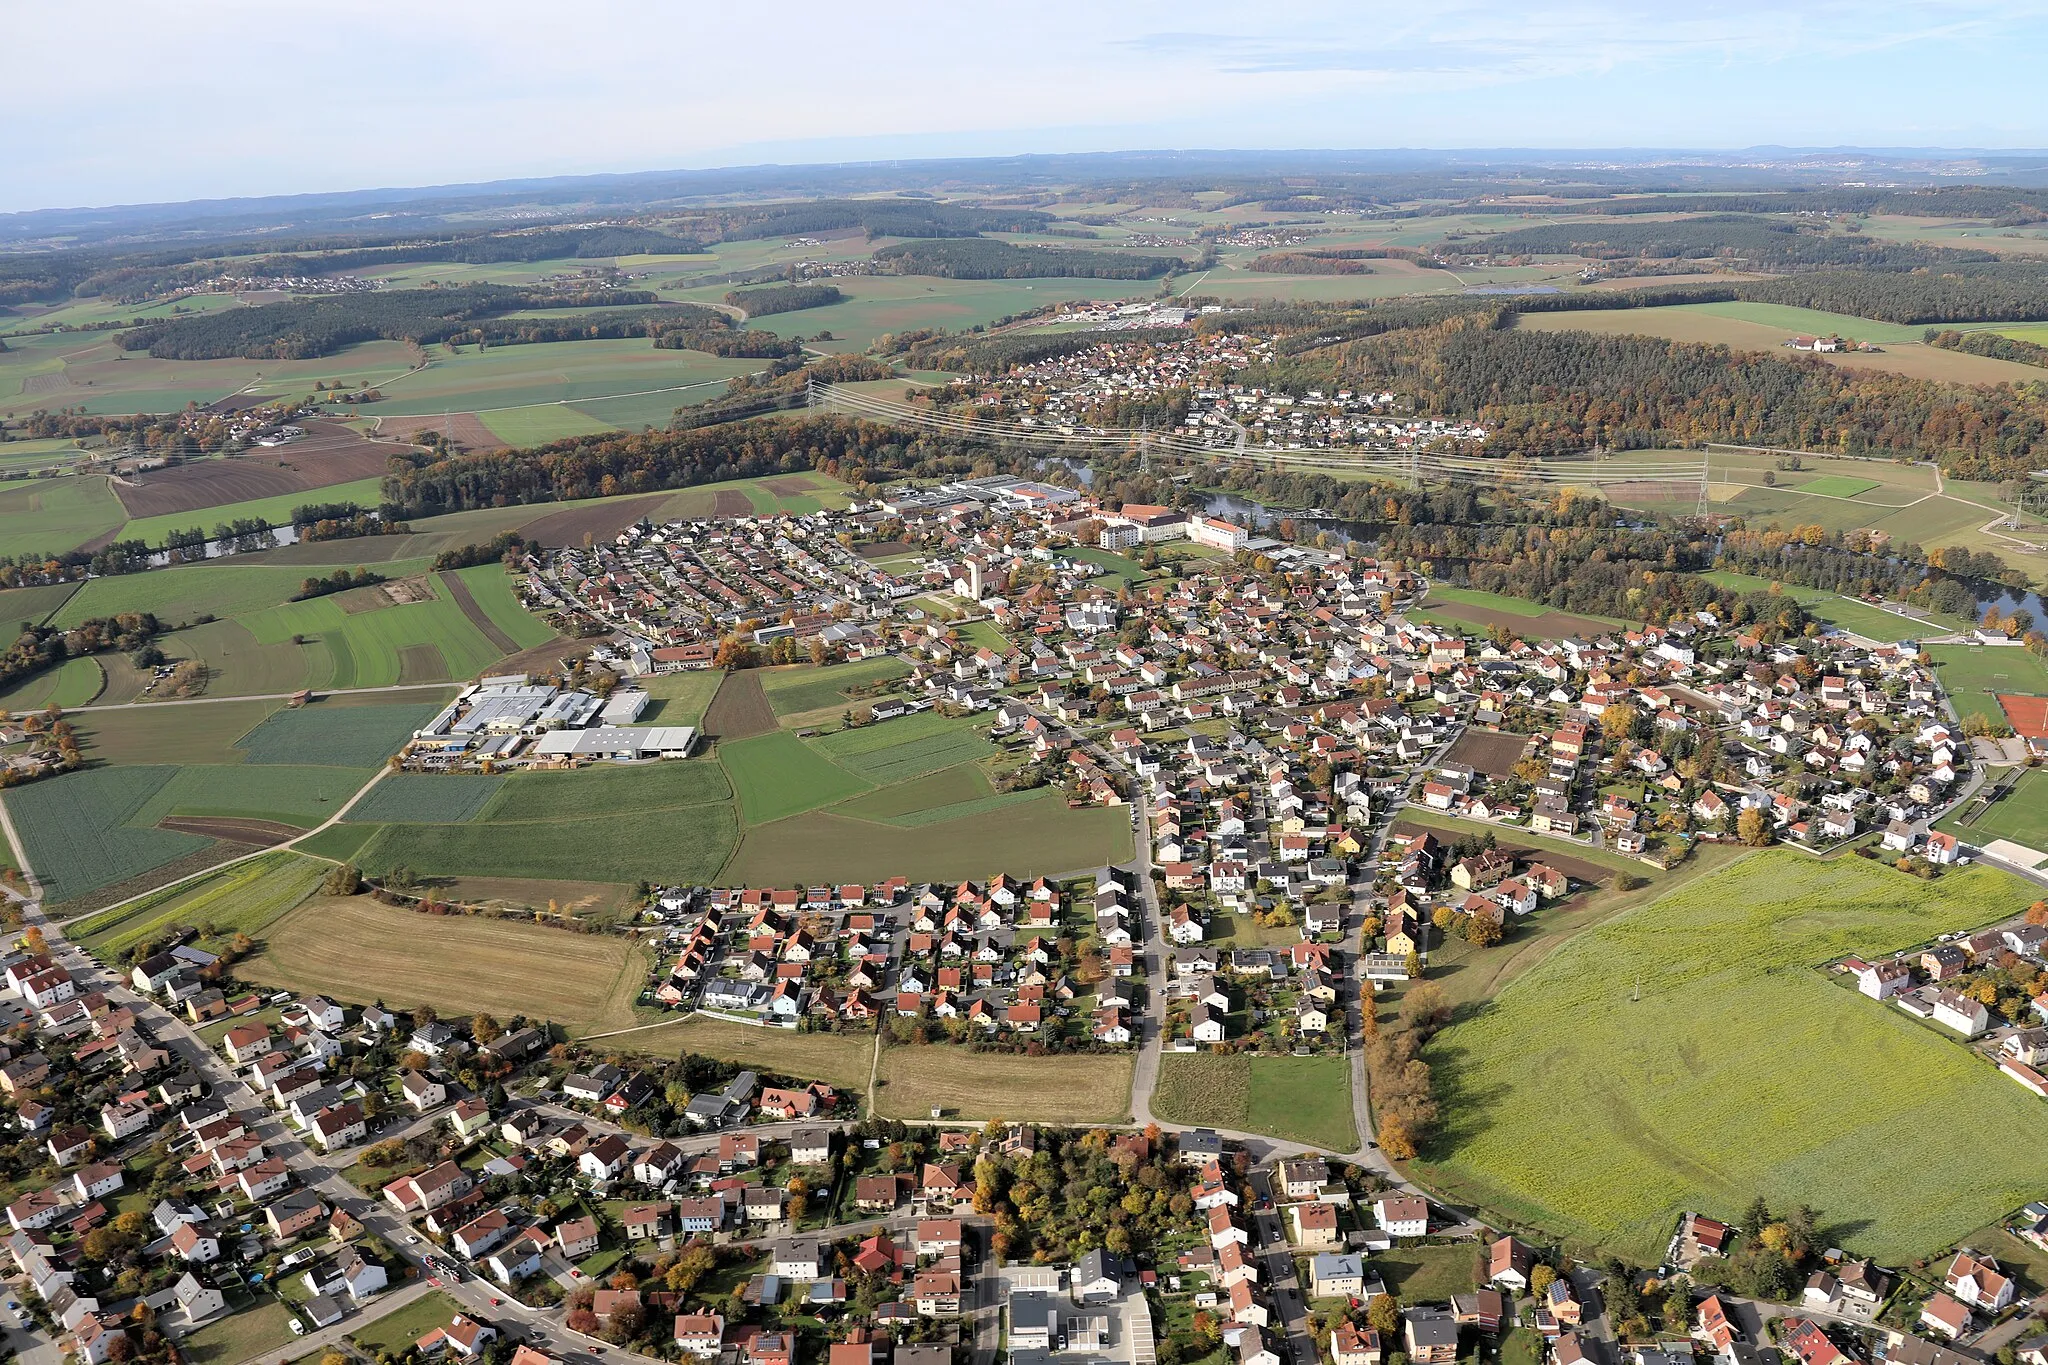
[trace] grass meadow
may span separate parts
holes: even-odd
[[[23,557],[66,552],[116,531],[127,518],[105,475],[83,475],[30,481],[0,492],[0,555]]]
[[[1846,952],[1885,953],[2012,914],[2034,898],[2026,884],[1985,867],[1953,871],[1931,884],[1854,857],[1824,863],[1788,850],[1755,853],[1576,937],[1435,1038],[1429,1048],[1444,1106],[1444,1130],[1414,1170],[1445,1195],[1568,1241],[1654,1261],[1681,1209],[1735,1220],[1753,1197],[1813,1204],[1827,1218],[1858,1218],[1858,1249],[1891,1262],[1928,1254],[2039,1194],[2035,1152],[2048,1132],[2048,1110],[1952,1039],[1832,982],[1818,966]]]
[[[821,756],[816,750],[789,732],[781,731],[720,744],[717,752],[731,779],[748,825],[762,825],[830,804],[865,790],[873,784]]]
[[[1350,1152],[1358,1147],[1349,1063],[1344,1056],[1282,1057],[1198,1053],[1163,1055],[1152,1105],[1155,1115],[1175,1123],[1205,1125],[1302,1142],[1334,1152]]]

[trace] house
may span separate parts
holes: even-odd
[[[453,1161],[444,1161],[424,1172],[400,1179],[384,1187],[384,1194],[402,1213],[430,1212],[468,1193],[474,1184],[471,1176]]]
[[[479,1358],[487,1345],[499,1336],[496,1328],[457,1314],[446,1327],[435,1328],[417,1340],[414,1345],[422,1355],[434,1355],[446,1350],[467,1359]]]
[[[622,1211],[620,1221],[629,1241],[653,1240],[670,1236],[674,1230],[674,1206],[668,1203],[630,1204]]]
[[[1980,1001],[1953,991],[1943,991],[1936,994],[1933,1000],[1933,1020],[1960,1033],[1967,1038],[1973,1038],[1988,1029],[1990,1021],[1989,1011]]]
[[[201,1224],[181,1223],[171,1232],[170,1244],[181,1259],[190,1264],[206,1264],[218,1259],[220,1255],[219,1240],[202,1230]]]
[[[1384,1356],[1378,1331],[1346,1321],[1334,1333],[1331,1342],[1333,1365],[1382,1365]]]
[[[1311,1292],[1314,1297],[1357,1297],[1364,1293],[1364,1266],[1362,1257],[1354,1254],[1325,1253],[1317,1253],[1311,1260]]]
[[[1281,1365],[1281,1358],[1268,1343],[1262,1330],[1256,1327],[1247,1327],[1240,1333],[1237,1349],[1238,1365]]]
[[[442,1104],[446,1098],[446,1088],[444,1084],[424,1074],[413,1071],[404,1071],[400,1079],[401,1089],[408,1104],[417,1112],[423,1112]]]
[[[1124,1281],[1134,1275],[1133,1267],[1120,1256],[1100,1250],[1092,1250],[1084,1255],[1075,1266],[1070,1277],[1070,1286],[1076,1300],[1083,1303],[1112,1301],[1120,1296]]]
[[[1338,1227],[1337,1208],[1331,1204],[1317,1202],[1296,1205],[1289,1208],[1288,1213],[1293,1223],[1297,1243],[1305,1248],[1337,1247],[1341,1240]]]
[[[599,1245],[599,1230],[595,1218],[587,1216],[581,1218],[566,1220],[557,1226],[554,1233],[555,1240],[564,1257],[572,1261],[581,1259],[595,1253]]]
[[[1535,1261],[1534,1249],[1510,1235],[1496,1240],[1488,1249],[1487,1283],[1511,1293],[1519,1294],[1527,1290]]]
[[[1919,1317],[1920,1325],[1952,1339],[1960,1338],[1968,1332],[1971,1324],[1970,1309],[1946,1293],[1936,1292],[1923,1303]]]
[[[1399,1195],[1381,1197],[1375,1201],[1375,1215],[1380,1227],[1395,1237],[1420,1237],[1428,1234],[1428,1203],[1421,1196]]]
[[[1955,1299],[1973,1309],[1989,1314],[2000,1312],[2011,1304],[2015,1291],[2013,1280],[2004,1273],[1996,1260],[1988,1256],[1979,1256],[1966,1249],[1956,1253],[1944,1277],[1944,1287]]]
[[[1403,1336],[1409,1358],[1416,1365],[1449,1365],[1457,1359],[1459,1329],[1456,1320],[1450,1313],[1439,1309],[1417,1308],[1403,1312]]]
[[[814,1238],[796,1238],[777,1242],[771,1252],[770,1269],[773,1274],[794,1282],[808,1282],[818,1279],[824,1271],[826,1263],[822,1255],[819,1241]]]
[[[722,1347],[725,1325],[722,1315],[715,1313],[677,1315],[673,1325],[673,1338],[676,1344],[685,1354],[705,1359],[718,1357]]]
[[[286,1194],[265,1208],[264,1215],[273,1237],[281,1241],[291,1240],[305,1234],[325,1217],[327,1209],[323,1200],[311,1190],[299,1190]]]

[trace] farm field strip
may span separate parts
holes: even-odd
[[[174,927],[203,927],[255,935],[313,893],[329,869],[326,863],[287,852],[256,858],[179,889],[167,897],[150,899],[96,916],[72,927],[71,936],[89,951],[110,961]]]
[[[1158,1085],[1151,1103],[1154,1113],[1173,1122],[1204,1125],[1309,1143],[1335,1153],[1351,1152],[1358,1146],[1349,1063],[1344,1056],[1289,1057],[1200,1054],[1168,1054],[1161,1058]]]

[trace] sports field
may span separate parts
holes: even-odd
[[[621,938],[476,917],[426,915],[380,904],[366,896],[309,900],[268,928],[264,951],[238,965],[237,975],[253,982],[298,991],[320,991],[358,1004],[379,1001],[398,1010],[424,1003],[451,1014],[482,1011],[552,1020],[575,1034],[635,1024],[632,1006],[650,964],[640,949]]]
[[[882,1116],[927,1119],[935,1106],[948,1118],[979,1121],[1002,1119],[1050,1123],[1115,1123],[1128,1118],[1133,1059],[1127,1054],[1089,1054],[1036,1057],[974,1051],[955,1045],[885,1047],[880,1060],[876,1108]]]
[[[1293,1057],[1170,1053],[1162,1057],[1151,1108],[1158,1117],[1175,1123],[1203,1125],[1303,1142],[1340,1154],[1358,1148],[1349,1063],[1343,1056]]]
[[[2048,697],[2048,663],[2022,646],[1935,645],[1925,649],[1960,716],[1981,716],[1999,727],[2007,722],[1997,697],[2000,693]]]
[[[2008,792],[1965,825],[1952,819],[1941,821],[1941,827],[1957,833],[1980,845],[1995,839],[2006,839],[2034,849],[2048,851],[2048,770],[2037,769],[2022,773]],[[1973,803],[1966,802],[1960,810],[1966,812]]]
[[[1823,863],[1789,850],[1753,854],[1577,937],[1510,984],[1489,1006],[1438,1035],[1429,1049],[1445,1111],[1445,1131],[1415,1171],[1443,1193],[1588,1247],[1654,1261],[1681,1209],[1735,1220],[1754,1196],[1858,1219],[1857,1248],[1891,1263],[1930,1253],[2039,1194],[2036,1152],[2048,1131],[2048,1109],[1948,1037],[1830,981],[1816,966],[1847,952],[1885,953],[2015,913],[2035,897],[2023,882],[1982,866],[1953,872],[1930,884],[1853,857]]]

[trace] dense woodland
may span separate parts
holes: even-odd
[[[1262,255],[1251,262],[1249,269],[1260,272],[1305,275],[1330,275],[1369,274],[1373,270],[1368,261],[1379,259],[1400,259],[1433,268],[1442,268],[1429,254],[1411,248],[1387,247],[1383,248],[1336,248],[1275,252]]]
[[[1986,357],[2048,368],[2048,346],[1987,331],[1960,332],[1952,329],[1940,330],[1929,329],[1924,338],[1927,345]]]
[[[162,629],[155,615],[146,612],[91,619],[64,629],[24,622],[19,633],[0,660],[0,686],[9,686],[28,676],[72,658],[111,650],[130,651],[145,647]]]
[[[596,303],[622,305],[654,303],[657,296],[647,291],[601,290],[592,292],[526,291],[491,285],[471,285],[448,289],[399,290],[315,297],[163,320],[121,334],[118,341],[127,350],[144,350],[157,359],[199,360],[235,357],[297,360],[329,355],[353,344],[378,339],[427,343],[450,340],[515,309],[587,306]],[[574,329],[581,319],[563,325]]]
[[[883,248],[874,254],[875,265],[888,273],[962,279],[996,279],[1066,277],[1129,280],[1153,279],[1188,268],[1181,257],[1074,248],[1023,247],[992,239],[969,238],[904,243]]]
[[[745,312],[750,318],[826,306],[841,301],[844,296],[839,287],[829,284],[792,284],[732,291],[724,295],[724,302]]]
[[[1886,241],[1859,234],[1839,234],[1792,222],[1752,215],[1716,214],[1670,221],[1643,222],[1559,223],[1447,243],[1442,249],[1447,254],[1578,255],[1592,258],[1725,259],[1757,270],[1778,271],[1826,267],[1897,271],[1999,262],[1994,252]]]
[[[985,231],[1028,232],[1052,222],[1052,215],[1036,209],[1003,208],[995,209],[918,199],[802,201],[718,209],[705,214],[704,225],[720,239],[733,241],[851,231],[863,231],[868,237],[971,238]]]

